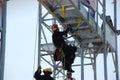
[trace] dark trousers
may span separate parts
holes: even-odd
[[[66,44],[63,48],[63,53],[64,51],[65,56],[62,62],[63,63],[63,67],[67,70],[71,69],[71,66],[73,62],[74,64],[75,57],[75,53],[77,49],[75,46],[67,45]]]

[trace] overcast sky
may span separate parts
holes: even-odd
[[[35,46],[36,32],[36,28],[38,25],[38,7],[37,9],[38,4],[37,0],[10,0],[8,3],[7,26],[6,42],[5,67],[5,75],[4,80],[32,80],[33,78],[33,72],[34,60],[34,56],[35,50],[34,52]],[[107,68],[110,70],[109,78],[112,78],[108,80],[114,80],[115,78],[113,71],[115,69],[109,69],[109,68],[113,67],[112,64],[111,67]],[[76,79],[77,80],[78,74],[73,74],[73,75]],[[120,9],[118,6],[118,14],[120,14]],[[99,70],[98,75],[102,73],[104,73]],[[88,76],[88,79],[86,77],[86,80],[88,80],[91,76]],[[103,62],[98,60],[98,63],[100,63]],[[120,0],[118,0],[118,4],[120,4]],[[120,25],[119,20],[117,26]],[[120,47],[118,44],[118,51],[120,48]],[[99,80],[104,80],[101,78],[97,79]],[[120,16],[116,16],[119,18],[117,19],[120,19]],[[119,40],[117,41],[120,41],[120,37],[119,35]],[[118,29],[120,29],[120,27],[118,26]],[[87,75],[91,75],[89,74],[84,74]],[[100,69],[103,67],[99,67]],[[111,57],[112,56],[108,57],[111,58]],[[97,58],[99,59],[100,57]],[[107,63],[110,64],[112,63]]]
[[[37,4],[38,6],[37,0],[10,0],[8,3],[7,26],[6,46],[6,50],[5,71],[5,79],[3,80],[32,80],[33,74],[33,65],[34,57],[35,39],[36,29],[38,16],[37,9]]]

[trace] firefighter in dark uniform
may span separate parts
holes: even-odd
[[[52,37],[53,43],[56,48],[56,50],[62,50],[64,54],[64,56],[62,57],[64,57],[62,61],[63,64],[63,68],[69,72],[74,72],[71,67],[71,66],[74,61],[75,57],[75,53],[77,49],[75,46],[68,45],[65,41],[65,38],[63,37],[67,37],[68,31],[69,33],[70,28],[68,28],[64,31],[59,31],[58,25],[57,24],[53,24],[52,27],[53,33]]]
[[[34,75],[34,77],[36,80],[40,80],[41,76],[41,66],[38,66],[38,68]]]
[[[52,76],[51,78],[52,70],[51,68],[47,68],[43,70],[44,75],[42,75],[40,80],[54,80]]]

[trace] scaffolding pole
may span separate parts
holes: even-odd
[[[115,64],[116,74],[116,80],[119,80],[119,72],[118,59],[118,55],[117,42],[117,33],[115,36],[115,41],[116,47],[115,56],[116,66]],[[114,25],[116,31],[117,29],[117,0],[114,0]]]
[[[2,2],[2,26],[1,39],[1,51],[0,64],[0,80],[4,80],[4,72],[5,58],[5,52],[6,38],[6,12],[7,2],[8,1],[4,0]]]
[[[38,3],[38,8],[39,16],[39,20],[38,33],[38,66],[42,65],[41,64],[41,56],[42,58],[41,53],[41,34],[42,22],[42,7],[40,3]]]

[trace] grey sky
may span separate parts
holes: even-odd
[[[8,6],[7,23],[7,32],[6,45],[6,49],[5,72],[5,80],[32,80],[33,74],[33,65],[34,55],[35,42],[35,38],[37,22],[37,0],[11,0],[8,2]]]

